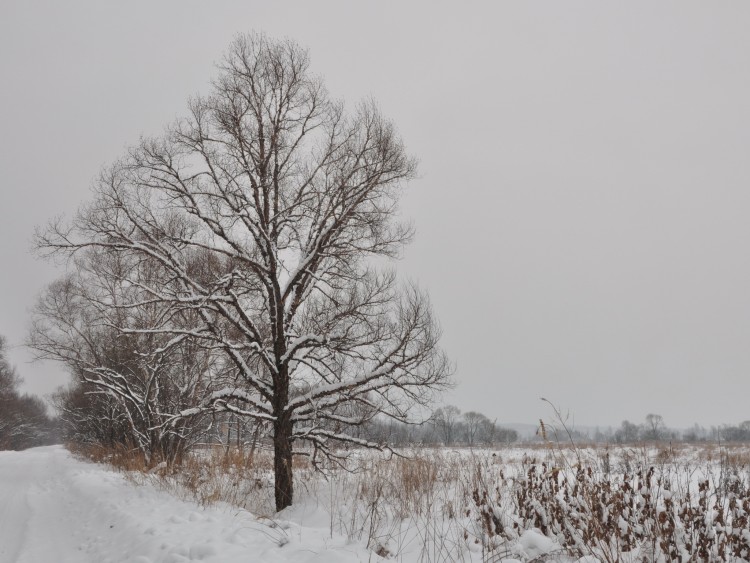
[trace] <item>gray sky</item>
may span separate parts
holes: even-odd
[[[187,96],[206,91],[217,61],[235,33],[254,30],[294,39],[310,49],[314,71],[323,75],[331,92],[351,104],[371,95],[396,123],[411,152],[420,158],[421,179],[412,183],[402,209],[415,222],[419,236],[397,268],[429,290],[444,329],[444,346],[457,364],[457,389],[445,399],[465,410],[479,410],[501,421],[532,422],[551,413],[538,397],[546,396],[582,424],[618,425],[625,418],[639,423],[649,411],[662,414],[670,427],[750,420],[750,3],[745,1],[433,2],[105,2],[1,0],[0,17],[0,331],[16,346],[26,337],[29,307],[57,271],[28,254],[33,229],[57,214],[73,212],[85,199],[93,176],[142,134],[153,134],[185,110]],[[60,366],[28,363],[30,354],[19,345],[10,352],[28,391],[45,394],[67,380]]]

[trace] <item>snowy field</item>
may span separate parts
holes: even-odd
[[[703,560],[740,562],[750,560],[750,450],[742,446],[571,448],[550,445],[546,447],[513,447],[494,450],[442,449],[403,451],[409,457],[387,459],[367,451],[353,457],[350,470],[330,472],[328,480],[302,465],[295,470],[295,505],[273,516],[271,470],[261,457],[251,467],[225,459],[215,464],[204,451],[174,473],[117,472],[106,465],[82,461],[59,446],[0,453],[0,563],[93,562],[175,563],[185,561],[241,562],[383,561],[416,562],[646,561]]]
[[[256,517],[246,511],[223,505],[203,508],[194,503],[183,501],[150,485],[135,485],[122,475],[99,465],[77,460],[62,447],[54,446],[18,452],[0,452],[0,563],[109,563],[122,562],[145,563],[177,563],[187,561],[210,561],[218,563],[249,562],[352,562],[373,560],[371,553],[363,546],[348,542],[345,537],[331,537],[328,528],[302,527],[280,519],[276,523]]]

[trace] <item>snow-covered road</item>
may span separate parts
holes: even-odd
[[[354,562],[380,559],[359,545],[347,544],[344,538],[331,538],[324,526],[303,528],[290,524],[271,527],[244,511],[222,507],[203,509],[193,503],[182,501],[152,487],[132,485],[120,474],[108,470],[104,467],[75,459],[60,445],[17,452],[0,452],[0,563],[108,563],[123,562],[146,563],[175,563],[194,560],[212,561],[217,563],[250,562]]]

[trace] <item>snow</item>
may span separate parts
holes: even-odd
[[[133,485],[126,477],[103,466],[78,460],[59,445],[18,452],[0,452],[0,563],[111,563],[122,562],[145,563],[175,563],[198,561],[229,563],[250,561],[277,562],[349,562],[382,560],[363,545],[350,542],[344,537],[330,534],[325,525],[303,526],[282,520],[275,521],[255,516],[246,511],[224,505],[202,508],[196,504],[179,499],[150,485]]]
[[[534,559],[560,548],[553,540],[545,536],[536,530],[528,530],[523,533],[520,538],[517,547],[518,554],[524,556],[528,559]]]
[[[272,563],[384,561],[377,551],[400,563],[414,563],[433,560],[524,562],[549,560],[572,563],[577,556],[563,552],[561,537],[534,528],[513,530],[512,496],[506,494],[480,506],[470,495],[477,482],[438,478],[433,488],[419,489],[409,501],[399,466],[381,464],[366,451],[353,452],[352,465],[362,471],[335,473],[332,479],[324,479],[310,469],[298,469],[295,504],[274,516],[270,469],[261,465],[239,479],[231,467],[214,480],[227,490],[238,491],[218,498],[230,498],[250,510],[219,503],[204,507],[184,498],[195,498],[178,487],[179,481],[172,474],[160,475],[158,465],[150,474],[117,472],[106,466],[79,460],[58,445],[19,452],[0,452],[0,563],[118,563],[177,563],[189,561],[224,563],[255,561]],[[491,487],[500,473],[527,475],[529,459],[543,452],[511,447],[502,451],[502,460],[490,450],[420,450],[415,457],[443,468],[449,474],[468,466],[471,476],[480,467],[482,482]],[[665,469],[675,485],[686,490],[712,474],[713,461],[695,470],[679,461]],[[488,536],[479,513],[486,508],[501,520],[507,537]],[[641,525],[618,516],[617,524],[621,531]],[[636,561],[642,554],[639,550],[620,554],[623,561]],[[596,451],[576,450],[576,457],[595,459]],[[696,452],[686,448],[680,460],[690,460]],[[596,563],[591,552],[576,563]],[[501,487],[512,487],[516,481],[502,479]],[[738,532],[750,542],[750,533],[744,528]],[[546,516],[543,507],[535,500],[543,521]],[[572,500],[565,509],[576,511]],[[371,537],[372,549],[367,549],[367,537]],[[579,554],[593,551],[585,546]]]

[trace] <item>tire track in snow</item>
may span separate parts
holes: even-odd
[[[101,563],[118,553],[111,544],[114,522],[119,518],[116,505],[107,501],[106,491],[101,490],[101,474],[97,480],[86,480],[87,464],[70,459],[70,454],[58,446],[17,452],[0,452],[0,563]],[[91,465],[92,471],[103,472]],[[120,477],[112,473],[113,481]]]
[[[17,560],[19,554],[24,544],[30,512],[25,489],[17,485],[24,477],[25,469],[17,464],[0,464],[0,563],[11,563]],[[16,452],[0,452],[4,457],[11,458],[22,455]]]

